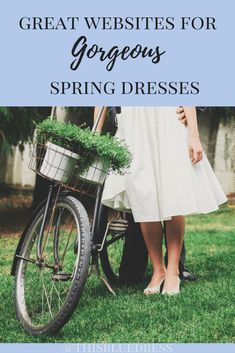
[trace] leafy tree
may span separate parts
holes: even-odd
[[[36,124],[40,122],[49,116],[51,112],[51,107],[0,107],[0,155],[8,155],[11,151],[12,146],[19,146],[20,150],[23,151],[25,143],[32,141],[34,129]],[[66,108],[68,112],[66,120],[69,120],[79,125],[86,123],[87,127],[92,125],[93,108],[89,107],[70,107]]]
[[[8,155],[11,151],[12,146],[18,146],[22,152],[25,143],[31,141],[33,137],[34,127],[35,129],[35,123],[37,123],[44,119],[50,113],[50,108],[24,107],[0,107],[0,155]]]

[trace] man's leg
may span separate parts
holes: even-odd
[[[182,249],[181,252],[179,262],[179,270],[181,274],[185,269],[186,253],[185,242],[183,241]]]
[[[130,283],[134,283],[141,282],[145,273],[148,261],[148,254],[142,234],[139,222],[135,224],[132,214],[127,214],[128,226],[125,237],[126,237],[120,266],[119,271],[120,278],[122,282],[127,284]]]
[[[183,241],[183,244],[180,258],[179,265],[180,277],[182,280],[195,281],[197,279],[195,275],[191,272],[189,271],[185,268],[186,252],[185,244]]]

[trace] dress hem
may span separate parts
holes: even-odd
[[[153,217],[151,218],[146,218],[142,219],[134,215],[131,208],[125,208],[122,204],[118,207],[114,207],[114,203],[112,198],[108,199],[106,199],[101,203],[108,207],[116,211],[123,212],[132,213],[133,215],[134,220],[136,223],[145,222],[162,222],[173,219],[172,218],[172,217],[179,216],[187,216],[192,215],[207,214],[212,213],[220,209],[221,208],[226,206],[228,199],[224,200],[225,201],[218,202],[217,206],[203,210],[197,211],[199,210],[183,211],[177,211],[173,212],[169,215],[165,215],[164,217],[160,218]]]

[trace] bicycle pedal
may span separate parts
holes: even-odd
[[[115,220],[111,221],[109,227],[109,231],[116,233],[121,232],[126,232],[126,231],[128,227],[128,222],[129,221],[125,220],[120,219],[122,220]]]

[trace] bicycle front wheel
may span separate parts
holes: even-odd
[[[75,310],[82,293],[88,273],[91,250],[91,240],[89,220],[85,209],[79,201],[71,196],[62,196],[58,198],[57,202],[50,205],[43,235],[40,239],[39,235],[45,210],[45,207],[37,213],[25,237],[18,259],[15,277],[15,296],[17,316],[22,324],[25,331],[33,335],[51,334],[56,334],[65,324],[69,319]]]

